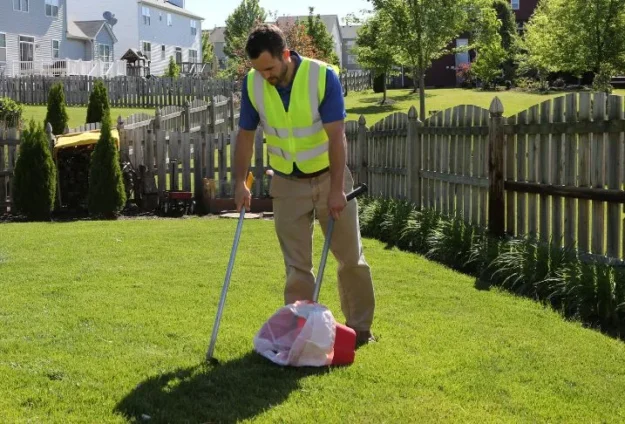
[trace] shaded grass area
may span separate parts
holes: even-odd
[[[372,239],[363,240],[376,285],[377,307],[374,330],[381,341],[361,348],[353,366],[334,369],[282,369],[252,353],[252,338],[267,318],[281,306],[284,275],[284,267],[272,221],[245,221],[215,353],[223,365],[215,367],[202,364],[211,333],[237,220],[194,218],[107,222],[87,221],[58,224],[5,224],[0,227],[0,359],[0,414],[7,423],[24,421],[124,423],[141,421],[142,413],[151,416],[151,422],[397,422],[611,422],[625,419],[625,411],[619,394],[625,391],[624,344],[561,319],[556,313],[533,302],[498,290],[476,291],[472,278]],[[330,255],[320,298],[343,323],[336,287],[336,262]],[[323,239],[317,225],[314,248],[316,269]]]

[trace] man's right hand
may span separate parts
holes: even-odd
[[[245,181],[241,181],[236,183],[235,192],[235,199],[236,211],[240,213],[242,206],[245,206],[246,211],[250,210],[251,197],[251,193],[246,185]]]

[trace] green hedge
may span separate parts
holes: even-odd
[[[418,211],[409,201],[363,197],[360,201],[359,217],[362,235],[377,239],[402,250],[420,254],[460,272],[475,276],[477,287],[497,286],[516,294],[534,299],[558,311],[566,318],[579,321],[586,326],[625,340],[625,269],[604,264],[583,262],[576,251],[563,249],[551,243],[545,244],[531,238],[519,239],[496,239],[490,236],[481,228],[465,224],[464,220],[449,218],[430,210]]]
[[[48,137],[41,123],[36,124],[34,120],[30,120],[28,127],[24,129],[19,147],[19,154],[15,165],[14,176],[12,180],[12,197],[16,211],[31,220],[49,220],[53,209],[56,196],[56,168],[54,164],[48,143]]]

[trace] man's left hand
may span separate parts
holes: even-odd
[[[343,190],[331,190],[328,199],[328,209],[330,214],[335,221],[338,220],[341,213],[347,204],[346,196]]]

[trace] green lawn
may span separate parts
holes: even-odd
[[[426,91],[426,109],[429,115],[429,110],[441,110],[461,104],[471,104],[488,108],[495,95],[501,99],[505,108],[504,116],[510,116],[541,102],[546,99],[566,94],[560,93],[545,95],[535,94],[512,91],[490,92],[482,92],[475,90],[451,89],[433,89]],[[419,110],[419,99],[418,94],[413,94],[410,89],[388,90],[388,97],[395,103],[384,105],[375,104],[381,100],[382,95],[371,90],[360,92],[349,92],[345,100],[349,120],[357,120],[362,113],[365,117],[368,125],[372,125],[379,120],[388,115],[395,112],[407,112],[413,104]],[[69,126],[71,128],[83,125],[86,115],[86,107],[68,107],[68,112],[70,119]],[[38,121],[43,121],[46,114],[46,106],[25,106],[24,119],[33,118]],[[126,117],[138,112],[154,114],[154,109],[113,108],[111,116],[115,124],[119,115]],[[625,95],[625,90],[615,90],[614,94]]]
[[[142,413],[151,416],[150,422],[231,422],[246,420],[257,422],[515,422],[622,422],[625,418],[621,394],[625,392],[625,345],[563,319],[535,303],[494,290],[477,291],[473,280],[411,254],[387,249],[380,241],[363,240],[376,284],[377,310],[374,329],[381,341],[360,349],[353,366],[327,370],[281,369],[252,353],[252,339],[265,320],[281,306],[284,267],[271,221],[245,221],[215,354],[224,363],[217,367],[203,365],[237,220],[185,219],[0,225],[0,414],[3,422],[104,423],[141,422]],[[342,322],[336,289],[336,263],[330,256],[320,298]],[[317,268],[322,239],[317,227],[315,246]]]
[[[69,118],[68,127],[73,128],[78,127],[85,124],[87,109],[86,107],[80,107],[72,106],[67,108]],[[43,122],[47,113],[47,106],[36,106],[24,105],[23,119],[27,121],[31,119],[31,118],[38,122]],[[139,112],[148,113],[153,115],[156,111],[152,109],[114,108],[111,108],[111,120],[114,126],[117,124],[117,120],[120,115],[124,118]]]
[[[451,89],[435,89],[426,91],[426,119],[430,110],[442,110],[462,104],[476,105],[488,109],[494,97],[498,96],[503,103],[505,116],[511,116],[547,99],[564,95],[567,93],[556,93],[545,95],[527,93],[516,91],[482,92],[477,90]],[[382,93],[375,93],[371,90],[360,92],[349,92],[345,100],[348,114],[348,120],[358,120],[361,114],[365,116],[368,126],[372,125],[386,116],[395,112],[407,112],[413,104],[419,112],[419,94],[413,94],[411,89],[388,90],[388,98],[394,102],[386,105],[377,104],[382,98]],[[625,95],[625,90],[614,90],[614,94]]]

